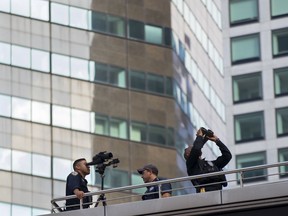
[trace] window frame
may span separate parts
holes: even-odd
[[[288,56],[288,48],[287,46],[287,50],[281,53],[278,51],[278,54],[275,54],[274,51],[275,47],[274,49],[274,34],[280,33],[284,32],[287,38],[288,38],[288,29],[286,26],[285,28],[277,29],[275,29],[271,30],[271,37],[272,53],[272,57],[275,58],[286,56]],[[277,38],[277,44],[278,42],[278,36]],[[276,48],[278,49],[278,47]],[[284,31],[285,30],[287,31]]]
[[[287,96],[288,94],[288,90],[287,88],[287,92],[282,93],[282,92],[278,94],[276,92],[276,73],[280,73],[286,71],[287,75],[287,80],[288,78],[288,67],[283,67],[281,68],[275,68],[273,71],[273,78],[274,92],[274,96],[276,97]]]
[[[287,116],[288,114],[288,107],[279,107],[281,108],[276,108],[275,111],[275,119],[276,129],[276,133],[277,137],[281,137],[288,136],[288,131],[283,133],[279,134],[278,121],[278,112],[282,110],[287,110]]]

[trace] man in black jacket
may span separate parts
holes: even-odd
[[[184,156],[186,160],[187,172],[189,176],[198,175],[203,174],[208,172],[203,170],[203,166],[208,166],[205,164],[211,164],[211,169],[215,172],[220,171],[228,164],[232,157],[232,156],[229,150],[211,130],[209,134],[205,133],[201,127],[196,134],[196,138],[192,146],[185,149]],[[196,189],[196,193],[217,190],[221,190],[223,186],[227,186],[225,175],[221,175],[219,176],[203,178],[192,180],[192,183]],[[201,158],[202,153],[201,149],[202,149],[207,140],[213,141],[219,148],[222,154],[216,160],[212,161],[207,161]]]

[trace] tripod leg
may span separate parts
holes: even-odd
[[[106,198],[104,194],[100,194],[100,195],[97,200],[94,207],[97,207],[99,205],[100,201],[102,201],[102,205],[105,206],[107,205],[106,200]]]

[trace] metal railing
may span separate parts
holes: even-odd
[[[136,185],[127,186],[109,189],[101,190],[93,192],[85,193],[84,197],[85,196],[99,196],[102,194],[106,194],[120,193],[127,194],[127,196],[120,196],[115,198],[107,199],[106,198],[105,202],[109,201],[122,200],[126,198],[130,198],[143,196],[138,194],[132,193],[132,190],[136,189],[145,188],[149,186],[158,186],[159,190],[158,192],[161,199],[161,185],[168,183],[173,183],[189,181],[201,178],[216,176],[222,175],[226,175],[237,174],[236,178],[231,180],[227,180],[227,182],[235,182],[235,187],[244,187],[245,183],[250,184],[252,179],[252,181],[255,180],[253,183],[259,184],[258,178],[266,180],[268,176],[273,176],[277,175],[278,176],[288,174],[284,172],[279,173],[280,166],[288,166],[288,161],[284,161],[286,162],[281,162],[273,164],[261,165],[231,170],[216,172],[198,175],[192,176],[182,177],[171,179],[164,180]],[[56,202],[62,202],[71,199],[76,198],[76,195],[70,195],[72,196],[67,196],[51,199],[52,208],[51,213],[61,212],[65,210],[65,206],[59,206]],[[278,166],[278,171],[275,173],[262,175],[258,175],[253,177],[249,177],[245,178],[245,173],[252,171],[273,168]],[[175,188],[171,190],[173,191],[182,190],[194,188],[191,183],[191,187]],[[80,209],[82,209],[83,200],[80,200]],[[206,186],[212,184],[206,184],[204,185],[200,185],[201,187]],[[95,202],[91,202],[90,205],[97,203]],[[272,181],[266,181],[266,183],[270,183]],[[279,181],[278,177],[275,181]],[[218,185],[220,182],[217,182]]]

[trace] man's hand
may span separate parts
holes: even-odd
[[[219,139],[215,134],[211,137],[206,136],[206,138],[207,138],[211,141],[215,142]]]
[[[202,128],[199,128],[196,134],[196,136],[200,136],[203,137],[203,133],[201,129]]]
[[[84,192],[79,190],[80,189],[76,189],[73,191],[75,195],[76,195],[78,199],[82,199],[84,196]]]

